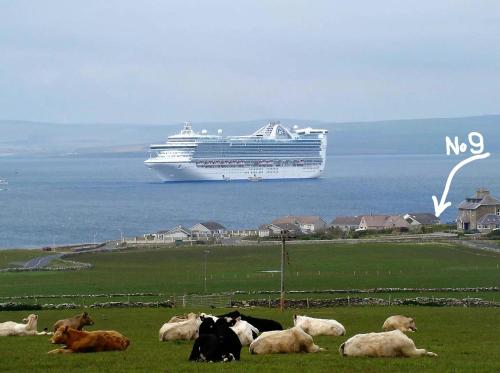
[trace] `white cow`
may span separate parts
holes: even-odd
[[[382,327],[384,331],[390,331],[398,329],[403,332],[413,332],[417,331],[414,319],[412,318],[400,315],[394,315],[386,319]]]
[[[159,340],[162,341],[185,340],[195,340],[198,336],[198,331],[202,321],[196,314],[189,314],[187,321],[174,322],[166,323],[160,328],[159,335]]]
[[[341,336],[347,334],[344,326],[335,320],[331,319],[323,319],[307,317],[307,316],[294,315],[294,326],[302,328],[305,332],[313,337],[325,335],[330,336]]]
[[[27,318],[23,319],[23,323],[18,323],[10,321],[0,323],[0,336],[27,336],[46,335],[50,335],[53,333],[43,332],[37,332],[37,324],[38,316],[34,314],[30,314]]]
[[[252,342],[249,349],[252,354],[292,353],[304,352],[313,353],[325,350],[314,344],[313,339],[310,335],[306,333],[299,327],[293,327],[286,330],[264,332]]]
[[[218,317],[216,316],[204,313],[200,313],[200,316],[202,319],[207,318],[212,318],[215,323],[218,319]]]
[[[242,346],[247,346],[251,344],[254,340],[254,336],[258,335],[259,330],[246,321],[243,320],[239,317],[235,319],[236,323],[230,328],[236,333],[239,339]]]
[[[371,357],[405,357],[428,356],[438,356],[435,353],[426,351],[425,349],[417,349],[414,342],[400,330],[376,333],[360,334],[353,336],[340,346],[339,351],[342,356]]]

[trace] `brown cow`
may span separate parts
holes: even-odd
[[[95,352],[117,350],[124,350],[129,346],[130,342],[125,336],[116,331],[93,331],[89,332],[72,329],[67,326],[65,326],[58,329],[51,338],[51,343],[56,344],[64,344],[65,348],[59,348],[48,352],[49,354],[62,353],[85,352]]]
[[[87,312],[82,313],[71,318],[63,319],[56,322],[53,327],[54,332],[58,330],[60,327],[64,326],[68,326],[73,329],[80,330],[82,330],[84,326],[88,325],[92,325],[95,323],[94,322],[90,317]]]

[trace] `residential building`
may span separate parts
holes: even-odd
[[[366,215],[362,216],[360,221],[359,228],[361,230],[380,230],[387,229],[386,224],[385,226],[386,220],[390,217],[387,215]]]
[[[330,227],[340,229],[344,231],[349,231],[358,229],[361,221],[361,216],[340,216],[336,218],[330,223]]]
[[[302,233],[300,226],[296,224],[286,223],[276,224],[270,223],[272,224],[265,224],[260,226],[258,232],[258,237],[279,237],[282,231],[284,230],[288,231],[288,236],[294,238]]]
[[[317,216],[285,216],[272,221],[272,224],[294,224],[299,226],[301,231],[306,234],[323,232],[327,229],[327,224],[321,217]]]
[[[186,241],[191,239],[192,235],[191,231],[187,228],[182,226],[177,226],[177,227],[167,230],[160,231],[154,234],[156,240],[164,242]]]
[[[440,219],[435,216],[434,214],[430,213],[408,213],[403,215],[403,217],[406,221],[412,225],[425,226],[436,225],[441,224],[441,223]]]
[[[473,230],[482,230],[497,229],[495,228],[488,228],[496,226],[500,216],[500,201],[499,201],[491,195],[489,190],[482,188],[477,190],[474,197],[466,198],[466,200],[459,204],[458,208],[457,225],[457,229],[464,231]]]
[[[394,230],[407,231],[409,230],[411,225],[401,216],[397,215],[391,215],[386,218],[383,227],[383,229],[389,229]]]
[[[199,239],[207,239],[211,237],[220,237],[224,235],[227,231],[225,227],[219,223],[211,221],[207,222],[204,222],[196,224],[190,229],[194,238]]]

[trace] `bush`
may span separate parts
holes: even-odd
[[[500,229],[496,229],[488,233],[487,236],[488,239],[496,240],[500,240]]]

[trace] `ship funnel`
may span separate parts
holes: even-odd
[[[223,133],[222,129],[218,129],[217,133],[219,134],[217,135],[222,135],[222,131]]]
[[[208,134],[207,133],[207,130],[205,129],[203,129],[201,133],[204,135]]]

